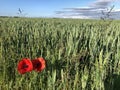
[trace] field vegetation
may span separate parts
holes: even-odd
[[[102,21],[104,20],[92,20],[70,19],[60,19],[52,18],[54,19],[34,18],[0,18],[0,90],[119,90],[120,88],[119,83],[120,85],[120,21],[115,20],[109,21],[111,20]],[[23,75],[19,74],[17,70],[17,65],[20,60],[26,57],[32,59],[39,57],[43,57],[46,61],[46,67],[43,71],[39,73],[34,72],[27,73]]]

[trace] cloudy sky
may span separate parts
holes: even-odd
[[[111,18],[120,19],[120,0],[0,0],[0,16],[14,16],[19,15],[19,7],[21,12],[22,10],[22,14],[23,16],[34,17],[52,17],[69,18],[82,18],[87,19],[92,18],[96,18],[105,17],[108,13],[110,17]],[[109,12],[111,8],[113,8],[111,12],[110,14]],[[114,9],[113,7],[114,5]]]

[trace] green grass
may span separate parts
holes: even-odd
[[[119,87],[120,79],[120,21],[110,21],[90,20],[56,19],[44,19],[16,18],[18,19],[12,18],[0,18],[0,90],[119,90],[120,86]],[[47,66],[45,70],[40,73],[33,72],[27,73],[24,75],[20,75],[17,70],[17,65],[20,60],[25,57],[33,59],[37,57],[44,57],[47,62]]]

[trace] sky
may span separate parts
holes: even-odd
[[[0,16],[17,16],[34,17],[52,17],[69,18],[85,18],[83,19],[95,18],[104,17],[110,10],[114,5],[114,9],[113,7],[110,18],[120,19],[120,0],[0,0]],[[21,10],[21,15],[20,13]]]

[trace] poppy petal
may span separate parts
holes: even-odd
[[[33,70],[40,72],[41,71],[46,67],[45,62],[45,61],[42,57],[40,58],[39,58],[32,60],[33,68]]]
[[[28,58],[23,58],[18,64],[18,68],[17,66],[18,72],[21,74],[25,74],[23,73],[29,72],[33,70],[33,66],[31,60]]]

